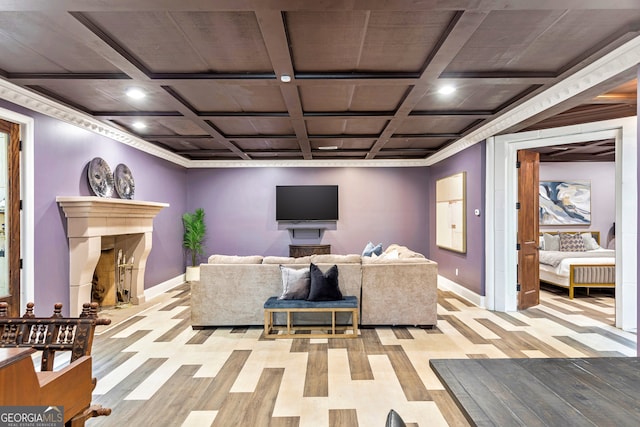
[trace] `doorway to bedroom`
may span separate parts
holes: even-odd
[[[539,155],[537,188],[532,189],[538,198],[539,206],[538,213],[533,217],[538,221],[539,251],[539,291],[547,306],[554,306],[557,312],[565,314],[578,313],[611,325],[615,325],[615,229],[616,207],[616,173],[615,159],[616,155],[615,139],[610,139],[554,145],[527,149]],[[583,245],[578,248],[566,247],[561,253],[560,238],[581,238]],[[573,280],[576,286],[570,286]],[[580,265],[599,266],[590,267]]]
[[[515,311],[517,303],[517,251],[514,243],[517,239],[517,214],[515,209],[504,209],[508,206],[517,206],[517,179],[516,158],[518,150],[573,143],[611,139],[615,140],[616,153],[615,170],[615,187],[608,190],[616,193],[615,225],[616,271],[615,303],[616,327],[626,330],[637,330],[637,270],[636,266],[637,222],[637,167],[637,118],[626,118],[573,126],[492,137],[487,140],[487,209],[486,234],[487,273],[486,302],[487,308],[498,311]]]

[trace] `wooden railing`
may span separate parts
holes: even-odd
[[[95,416],[111,414],[110,409],[91,404],[91,394],[96,384],[96,379],[92,378],[91,365],[91,352],[95,328],[99,325],[109,325],[111,320],[98,318],[96,303],[84,303],[81,315],[76,318],[68,318],[61,316],[62,304],[55,304],[53,314],[50,318],[34,317],[34,303],[27,303],[26,313],[20,318],[7,317],[8,305],[3,302],[0,306],[0,348],[27,348],[42,352],[40,372],[35,372],[35,367],[29,358],[31,370],[28,363],[3,365],[2,377],[7,379],[18,374],[22,380],[17,384],[9,384],[9,380],[0,385],[3,390],[0,405],[38,406],[43,405],[64,405],[64,415],[66,426],[82,426],[87,419]],[[59,371],[54,371],[54,361],[56,352],[70,351],[70,364]]]

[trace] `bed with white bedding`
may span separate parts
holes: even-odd
[[[568,288],[570,300],[574,298],[574,289],[578,287],[591,288],[606,288],[615,287],[615,251],[599,247],[599,232],[593,231],[591,232],[554,233],[546,232],[542,233],[539,255],[540,267],[540,281],[561,287]],[[570,242],[561,246],[560,242],[561,237],[564,243]],[[578,240],[578,235],[582,241]]]

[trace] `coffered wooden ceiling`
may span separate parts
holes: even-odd
[[[640,34],[640,1],[546,0],[542,1],[476,0],[374,0],[328,1],[210,0],[46,1],[0,1],[0,75],[11,82],[72,107],[191,160],[340,159],[421,159],[429,156],[555,84]],[[509,129],[518,131],[636,114],[635,81],[637,69],[623,70],[613,79]],[[124,93],[135,86],[148,94],[141,100],[129,99]],[[446,84],[457,90],[446,96],[438,92]],[[621,87],[625,96],[595,97],[607,93],[617,95]],[[142,131],[133,127],[139,120],[147,125]],[[281,82],[283,75],[290,76],[291,82]]]

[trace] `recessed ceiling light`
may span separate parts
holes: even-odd
[[[438,91],[438,93],[445,95],[447,95],[452,93],[456,91],[456,89],[454,86],[448,85],[444,85],[446,86],[442,86]]]
[[[138,130],[144,129],[148,126],[145,123],[141,122],[135,122],[131,125],[136,129],[140,129]]]
[[[291,76],[287,74],[282,74],[280,78],[281,82],[287,83],[291,81]]]
[[[127,89],[126,94],[127,96],[133,99],[141,99],[145,97],[146,93],[140,89],[138,88],[131,88]]]
[[[337,150],[338,148],[338,146],[319,146],[318,149],[321,150]]]

